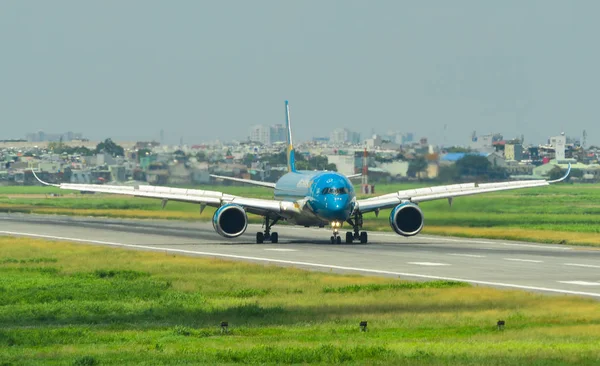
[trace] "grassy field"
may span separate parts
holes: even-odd
[[[445,235],[510,239],[552,243],[600,245],[600,185],[568,184],[559,184],[547,187],[479,195],[455,199],[451,208],[445,200],[422,203],[425,216],[425,233]],[[120,217],[181,219],[190,220],[209,220],[215,210],[207,208],[203,215],[198,214],[198,205],[170,202],[164,211],[157,200],[104,195],[83,195],[50,187],[0,187],[0,212],[23,212]],[[272,197],[272,191],[263,187],[215,186],[201,186],[202,189],[220,190],[232,194],[266,198]],[[373,213],[365,216],[366,230],[390,230],[388,222],[389,211],[384,211],[377,218]],[[417,187],[413,185],[380,185],[376,187],[379,194]],[[60,193],[61,197],[51,197],[48,193]],[[252,221],[259,222],[255,216]]]
[[[340,275],[242,263],[20,238],[0,237],[0,365],[54,364],[67,365],[119,365],[137,363],[168,364],[279,364],[283,363],[326,364],[340,363],[377,365],[406,363],[428,365],[462,364],[483,365],[529,365],[598,364],[600,360],[600,303],[594,300],[564,296],[553,296],[477,287],[455,281],[408,282],[385,278]],[[229,321],[229,333],[220,333],[220,321]],[[506,320],[506,328],[500,332],[495,326],[498,319]],[[363,320],[368,321],[368,331],[360,332],[358,323]]]

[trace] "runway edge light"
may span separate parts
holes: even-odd
[[[228,333],[228,322],[224,321],[222,321],[221,324],[221,332],[224,333]]]
[[[498,320],[497,324],[498,330],[503,330],[505,325],[505,321],[503,320]]]
[[[367,321],[361,321],[360,323],[360,327],[361,331],[365,332],[366,330],[367,332]]]

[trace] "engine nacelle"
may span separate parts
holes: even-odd
[[[229,238],[237,237],[243,234],[247,227],[248,221],[246,212],[241,206],[234,204],[225,204],[217,209],[212,220],[215,231],[222,236]]]
[[[419,206],[411,202],[405,202],[396,206],[390,213],[390,224],[391,226],[397,234],[407,237],[417,235],[422,229],[424,225],[424,216]]]

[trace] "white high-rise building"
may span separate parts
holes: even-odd
[[[339,128],[332,131],[330,138],[330,142],[335,143],[354,143],[352,144],[360,143],[360,134],[356,132],[351,131],[346,128]]]
[[[564,133],[560,133],[562,134],[559,136],[551,137],[550,140],[550,144],[555,150],[555,158],[558,162],[565,159],[565,155],[566,137]]]
[[[271,128],[267,126],[263,125],[257,125],[252,127],[250,134],[250,140],[253,141],[262,143],[263,145],[267,145],[271,144]]]
[[[280,142],[287,142],[287,130],[285,126],[281,124],[277,124],[271,126],[261,125],[257,125],[252,127],[249,137],[251,141],[259,142],[265,145],[269,145]]]
[[[469,147],[473,150],[480,152],[484,152],[491,153],[495,151],[494,142],[502,140],[503,136],[499,134],[489,134],[480,136],[476,136],[475,131],[472,136],[471,142]]]

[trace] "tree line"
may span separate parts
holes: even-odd
[[[112,139],[108,138],[103,141],[97,144],[96,149],[90,149],[84,146],[69,146],[63,143],[62,139],[57,142],[48,142],[48,150],[56,154],[64,154],[73,155],[90,156],[101,153],[105,153],[110,155],[114,157],[119,156],[124,156],[124,151],[123,147],[117,144],[112,140]]]

